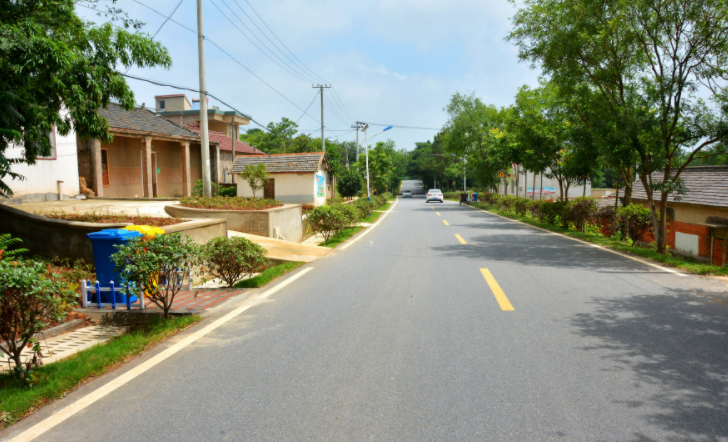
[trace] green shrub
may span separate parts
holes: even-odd
[[[360,192],[363,185],[361,174],[353,170],[346,170],[337,178],[337,189],[340,195],[344,197],[351,197],[355,196]]]
[[[233,186],[225,187],[219,186],[217,192],[217,196],[226,197],[236,197],[237,195],[237,187]]]
[[[9,248],[21,243],[23,241],[19,238],[12,238],[10,234],[0,234],[0,260],[14,260],[19,259],[19,255],[26,253],[29,250],[22,248],[17,248],[13,250],[8,250]]]
[[[522,197],[516,197],[513,204],[516,214],[520,216],[525,216],[526,213],[531,202],[529,199]]]
[[[387,201],[389,201],[393,196],[390,192],[386,192],[382,194],[382,197]]]
[[[192,196],[194,197],[198,196],[201,197],[204,195],[203,180],[200,179],[196,181],[192,189]],[[217,183],[211,182],[211,193],[213,196],[218,194],[218,188]]]
[[[367,218],[370,214],[372,209],[371,204],[367,201],[366,197],[361,197],[355,201],[353,205],[359,212],[360,218]]]
[[[360,212],[357,208],[350,204],[340,204],[335,206],[335,209],[341,212],[344,217],[345,223],[345,227],[352,227],[358,224],[362,217],[361,218]]]
[[[626,235],[629,237],[633,245],[646,234],[652,231],[653,226],[652,225],[650,210],[638,204],[631,204],[618,210],[617,217],[622,225]]]
[[[325,243],[348,225],[349,221],[344,213],[335,206],[319,206],[309,211],[305,221],[308,228],[315,234],[319,233],[324,237]]]
[[[337,197],[333,198],[327,198],[327,200],[326,204],[329,205],[333,205],[340,204],[344,202],[344,198],[342,197]]]
[[[577,230],[584,231],[587,223],[594,215],[598,208],[598,204],[597,200],[589,197],[579,197],[569,202],[567,206],[569,213],[569,218],[576,226]]]
[[[510,212],[513,207],[514,207],[515,199],[516,197],[508,195],[509,196],[502,196],[498,201],[498,207],[506,211]]]
[[[190,278],[192,269],[199,263],[199,249],[193,241],[189,239],[184,240],[180,233],[166,233],[152,237],[144,236],[133,239],[120,246],[115,246],[118,251],[110,256],[123,281],[120,285],[124,293],[128,296],[137,294],[138,290],[143,289],[149,299],[163,310],[165,319],[169,319],[169,312],[184,280]]]
[[[556,225],[556,220],[559,216],[561,208],[563,202],[557,201],[548,200],[544,201],[540,208],[539,218],[553,225]]]
[[[250,277],[254,273],[258,272],[269,262],[266,258],[267,252],[265,248],[243,237],[236,236],[232,237],[225,237],[221,236],[213,238],[200,248],[201,256],[205,272],[223,281],[228,287],[232,287],[235,283],[244,278]]]
[[[542,215],[541,208],[544,202],[543,200],[531,200],[528,204],[528,210],[533,218],[537,218],[541,221],[543,221]]]
[[[262,199],[239,197],[225,197],[217,196],[212,198],[200,197],[188,197],[180,199],[180,204],[185,207],[205,209],[230,210],[262,210],[283,205],[281,201],[270,199]]]
[[[14,361],[13,373],[23,383],[28,382],[32,365],[39,365],[35,357],[24,365],[20,354],[31,341],[34,335],[51,322],[62,320],[78,295],[67,288],[67,284],[61,281],[60,277],[47,273],[45,264],[32,261],[22,261],[18,262],[3,260],[0,264],[0,337],[6,342],[0,349]]]

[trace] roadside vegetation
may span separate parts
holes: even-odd
[[[226,210],[263,210],[283,206],[282,202],[272,199],[250,198],[241,197],[237,196],[233,197],[218,196],[212,197],[188,197],[180,199],[180,204],[185,207],[201,209]]]
[[[635,204],[620,208],[610,206],[598,208],[596,200],[591,198],[580,198],[571,201],[533,200],[511,196],[503,196],[487,193],[479,196],[479,202],[471,203],[472,206],[545,229],[563,234],[652,260],[691,273],[705,275],[728,275],[728,268],[691,261],[687,258],[669,253],[659,253],[653,243],[649,244],[643,241],[652,239],[652,226],[650,210]]]
[[[95,212],[87,213],[66,213],[62,211],[54,211],[45,213],[34,213],[37,215],[50,218],[68,221],[95,223],[131,223],[134,225],[146,225],[160,227],[182,223],[184,220],[175,218],[163,217],[157,217],[142,215],[130,215],[122,213],[118,214],[104,214]]]
[[[307,213],[305,224],[307,230],[314,234],[321,234],[325,240],[319,246],[334,247],[354,235],[364,227],[357,225],[362,222],[371,222],[381,214],[372,211],[385,206],[392,197],[391,193],[386,192],[380,195],[373,195],[370,202],[364,196],[351,203],[342,202],[314,208]]]
[[[158,318],[144,325],[136,327],[128,332],[105,343],[80,352],[54,363],[34,368],[27,380],[21,383],[12,373],[0,373],[0,429],[10,425],[49,402],[63,397],[73,388],[107,372],[136,355],[202,319],[197,316],[181,316],[166,320]]]

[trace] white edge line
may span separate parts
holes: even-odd
[[[391,212],[398,202],[399,198],[397,197],[392,205],[378,220],[378,221],[368,228],[358,236],[352,240],[343,245],[339,250],[344,250],[364,236],[381,223],[384,218]]]
[[[155,356],[88,394],[70,405],[64,408],[16,436],[7,442],[14,442],[29,441],[34,439],[72,416],[165,360],[217,328],[229,321],[304,275],[314,268],[310,267],[303,270],[261,294],[255,296],[248,305],[241,306],[210,324],[188,336]]]
[[[560,237],[565,238],[618,255],[653,267],[669,273],[671,273],[683,277],[689,276],[682,272],[653,263],[606,247],[566,235],[555,232],[517,220],[510,218],[476,207],[468,205],[467,207],[482,211],[489,214],[500,217],[507,220],[525,225]]]

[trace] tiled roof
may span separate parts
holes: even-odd
[[[678,195],[672,194],[668,196],[668,201],[680,203],[720,207],[728,207],[728,166],[698,166],[694,167],[687,167],[680,175],[680,179],[688,191],[685,195]],[[637,180],[633,185],[633,193],[632,198],[639,200],[648,200],[641,181]],[[653,183],[662,181],[663,172],[659,171],[652,174]],[[655,192],[654,196],[655,200],[660,198],[660,192]],[[675,196],[679,197],[681,201],[676,201]]]
[[[210,140],[219,142],[219,149],[225,151],[232,151],[232,138],[231,138],[220,132],[214,131],[208,131]],[[242,142],[236,140],[235,144],[236,156],[239,154],[254,155],[264,155],[265,153],[252,147],[246,143]],[[186,126],[188,129],[200,134],[201,130],[200,128],[192,126]]]
[[[99,109],[99,114],[108,120],[109,125],[111,129],[117,129],[147,132],[153,134],[199,140],[199,135],[162,117],[147,109],[135,108],[130,111],[124,110],[119,104],[113,103],[109,103],[107,107]]]
[[[328,170],[328,164],[326,160],[324,152],[315,152],[311,153],[278,154],[268,155],[248,156],[238,157],[235,161],[232,171],[234,173],[240,173],[246,165],[250,165],[265,164],[269,173],[292,172],[316,172],[321,164],[324,163],[324,168]]]

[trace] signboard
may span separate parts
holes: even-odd
[[[505,176],[504,172],[502,171],[500,171],[498,175],[499,178],[504,178]]]
[[[316,193],[317,197],[324,197],[325,195],[324,191],[325,181],[325,177],[322,175],[316,174],[315,177]]]

